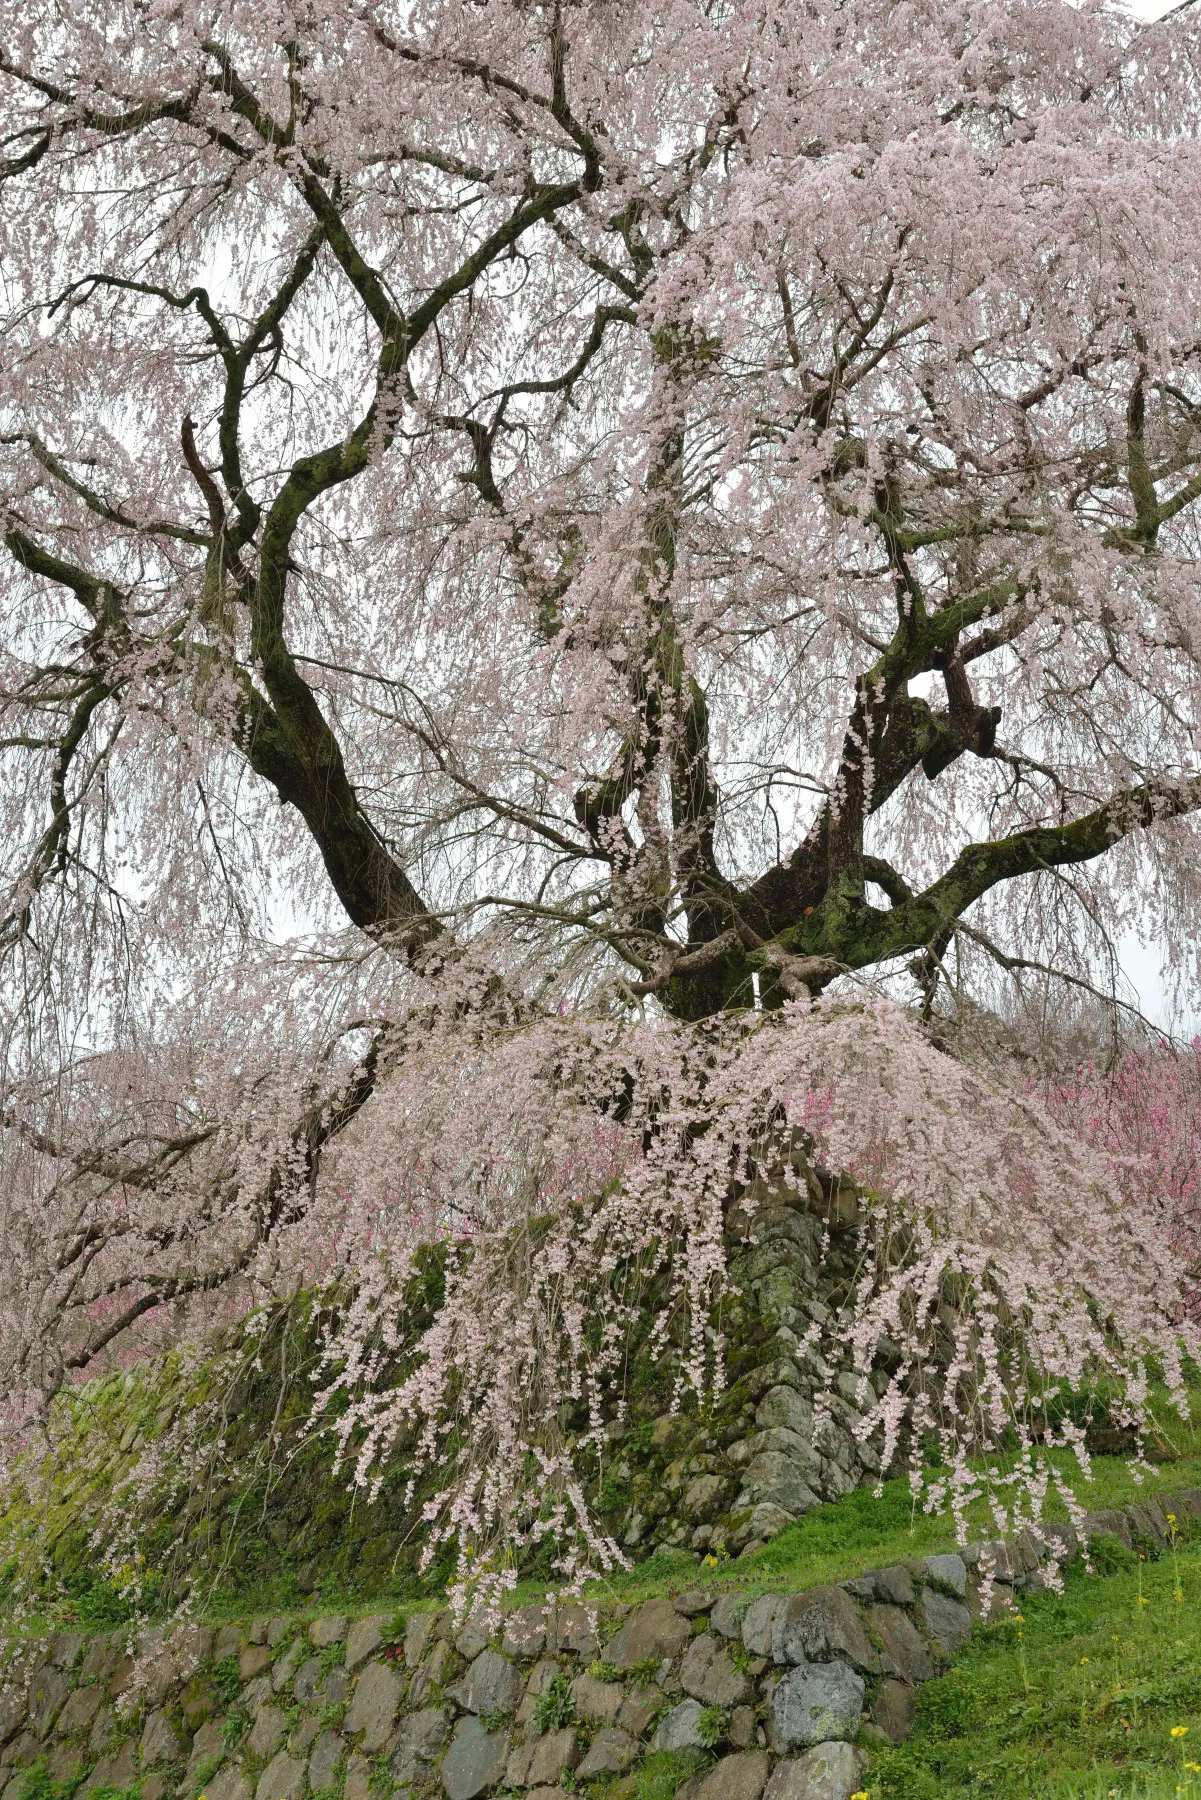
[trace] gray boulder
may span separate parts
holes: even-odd
[[[793,1668],[775,1685],[768,1707],[772,1747],[780,1754],[832,1740],[850,1739],[858,1734],[865,1691],[864,1679],[842,1662]]]
[[[461,1721],[455,1738],[442,1762],[440,1776],[443,1788],[449,1800],[474,1800],[499,1784],[504,1775],[511,1742],[506,1732],[488,1732],[477,1717],[470,1715]]]

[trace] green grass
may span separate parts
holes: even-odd
[[[906,1747],[875,1754],[866,1784],[873,1800],[1118,1800],[1201,1800],[1201,1756],[1201,1544],[1189,1544],[1153,1563],[1110,1545],[1110,1573],[1091,1577],[1078,1567],[1069,1572],[1063,1595],[1023,1595],[1020,1618],[981,1627],[946,1675],[920,1689],[914,1733]]]

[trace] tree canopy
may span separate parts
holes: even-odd
[[[161,1301],[220,1288],[286,1226],[302,1226],[329,1146],[421,1039],[469,1020],[503,1033],[554,1020],[702,1024],[787,1010],[856,971],[909,970],[928,1007],[954,945],[1097,982],[1112,934],[1133,920],[1166,925],[1184,953],[1198,922],[1201,660],[1201,56],[1195,0],[1148,26],[1109,6],[1049,0],[733,0],[729,3],[202,0],[0,0],[0,381],[3,1120],[11,1241],[40,1272],[11,1308],[15,1337],[52,1383]],[[594,1116],[644,1119],[619,1058]]]

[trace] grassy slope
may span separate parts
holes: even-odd
[[[1115,1572],[1090,1578],[1081,1568],[1069,1572],[1064,1593],[1024,1596],[1020,1618],[980,1628],[947,1675],[920,1690],[915,1734],[904,1748],[874,1757],[867,1788],[873,1800],[1019,1800],[1107,1800],[1110,1795],[1150,1800],[1200,1795],[1201,1766],[1201,1545],[1190,1545],[1155,1563],[1141,1563],[1129,1552],[1114,1556]]]

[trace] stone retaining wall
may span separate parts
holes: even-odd
[[[409,1800],[515,1794],[530,1800],[566,1800],[569,1792],[617,1797],[635,1792],[637,1764],[656,1749],[709,1751],[713,1765],[685,1781],[679,1800],[847,1800],[862,1782],[873,1741],[902,1741],[910,1728],[917,1690],[966,1642],[991,1582],[995,1606],[1012,1607],[1014,1590],[1038,1584],[1078,1552],[1072,1529],[1052,1526],[1047,1532],[885,1568],[802,1593],[753,1595],[710,1586],[595,1615],[579,1606],[514,1610],[494,1634],[472,1620],[456,1631],[448,1611],[365,1618],[283,1618],[215,1629],[185,1626],[139,1639],[61,1632],[10,1664],[0,1704],[1,1800],[46,1800],[46,1777],[82,1799],[116,1788],[133,1800]],[[1169,1507],[1183,1523],[1201,1520],[1201,1491],[1088,1517],[1088,1529],[1153,1549],[1170,1538]]]

